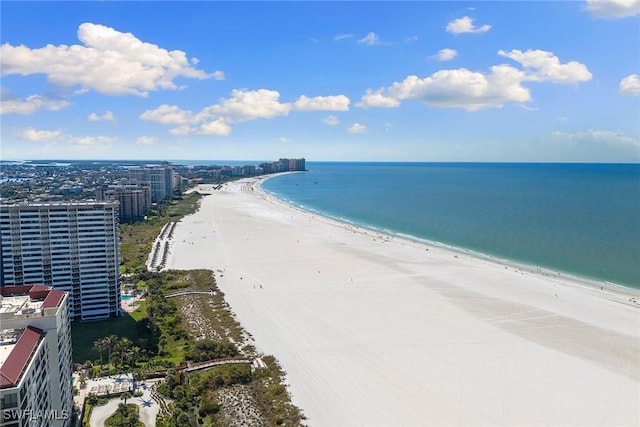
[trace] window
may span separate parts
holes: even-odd
[[[5,408],[12,408],[17,407],[18,403],[18,399],[17,393],[12,393],[4,396],[0,399],[0,407]]]

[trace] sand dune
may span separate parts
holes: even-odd
[[[178,223],[167,267],[179,269],[204,268],[223,271],[216,274],[219,285],[240,322],[254,336],[257,348],[275,356],[285,369],[294,403],[300,406],[313,426],[364,425],[640,425],[640,308],[630,298],[640,299],[638,294],[537,273],[446,250],[339,224],[274,202],[246,182],[229,183],[202,200],[201,210]]]

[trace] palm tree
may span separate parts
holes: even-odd
[[[114,348],[120,352],[120,365],[122,366],[124,362],[124,357],[125,355],[128,351],[132,344],[130,340],[125,337],[123,337],[117,341],[117,342]]]
[[[135,346],[133,346],[128,349],[127,355],[128,363],[132,371],[136,368],[136,363],[142,352],[142,348]]]
[[[110,335],[104,338],[106,344],[109,351],[108,356],[108,362],[110,365],[111,361],[111,355],[118,341],[118,337],[114,335]]]
[[[108,349],[108,345],[105,338],[101,338],[103,339],[96,340],[93,344],[93,348],[94,350],[99,352],[101,365],[103,364],[103,351]]]
[[[127,399],[128,399],[132,397],[131,393],[127,392],[125,392],[120,395],[120,400],[124,400],[124,404],[126,407]]]
[[[140,370],[139,369],[132,372],[132,377],[133,381],[132,386],[134,394],[136,390],[137,381],[138,382],[144,379],[145,377],[144,373]]]

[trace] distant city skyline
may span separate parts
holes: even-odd
[[[534,2],[116,2],[3,2],[0,20],[2,85],[0,110],[2,114],[0,156],[3,160],[58,159],[258,160],[282,157],[304,157],[309,161],[640,162],[640,0],[593,0]]]

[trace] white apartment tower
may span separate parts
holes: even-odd
[[[159,202],[172,195],[175,188],[174,181],[174,170],[168,165],[161,165],[163,166],[151,167],[142,167],[129,169],[129,180],[140,183],[149,183],[151,190],[151,202],[155,203]]]
[[[41,285],[0,288],[0,427],[23,427],[27,426],[64,427],[70,426],[73,406],[72,377],[72,352],[68,293]]]
[[[151,195],[149,183],[128,184],[124,184],[111,186],[104,185],[96,188],[96,199],[99,201],[118,201],[120,206],[119,211],[119,223],[129,223],[142,220],[151,208]]]
[[[70,293],[70,315],[73,320],[94,320],[115,317],[120,314],[119,253],[119,202],[75,202],[71,203],[32,203],[9,205],[0,205],[0,287],[42,284]]]

